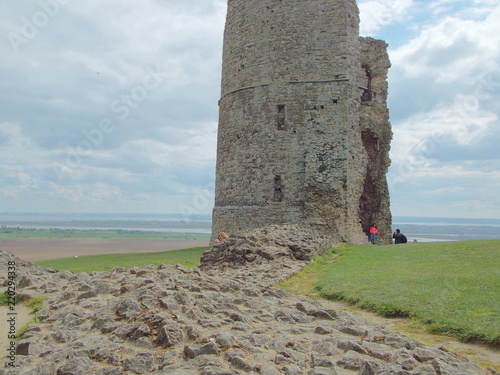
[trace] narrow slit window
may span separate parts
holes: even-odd
[[[283,197],[282,184],[282,180],[280,175],[276,175],[274,179],[274,201],[277,202],[282,202]]]
[[[366,78],[366,87],[363,92],[361,97],[361,101],[363,102],[367,102],[372,100],[372,76],[371,71],[369,67],[365,65],[361,67],[365,70]]]
[[[280,130],[285,130],[285,122],[286,116],[285,109],[285,105],[279,105],[277,106],[278,110],[278,120],[277,129]]]

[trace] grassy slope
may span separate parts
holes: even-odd
[[[163,264],[178,264],[190,267],[197,266],[204,251],[210,249],[210,247],[196,248],[163,252],[143,253],[137,254],[133,253],[125,254],[109,254],[85,256],[39,261],[33,262],[38,265],[49,268],[53,268],[63,270],[69,270],[75,272],[109,271],[116,266],[127,268],[137,267],[142,268],[147,265],[153,264],[157,266]]]
[[[409,316],[417,320],[432,332],[457,336],[464,340],[479,340],[495,345],[500,345],[500,241],[466,241],[462,242],[427,243],[379,246],[361,246],[343,247],[335,251],[340,254],[333,263],[334,254],[329,253],[319,258],[294,279],[281,285],[284,288],[295,292],[304,279],[309,283],[309,288],[315,287],[323,298],[343,300],[387,316]],[[308,288],[302,285],[302,294]]]

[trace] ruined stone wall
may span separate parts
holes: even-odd
[[[345,242],[366,243],[365,219],[381,218],[386,214],[360,214],[360,197],[364,194],[371,149],[367,149],[363,140],[360,117],[366,72],[362,65],[362,58],[366,53],[362,49],[358,31],[359,19],[356,1],[296,0],[229,0],[224,40],[222,83],[219,120],[215,205],[213,213],[213,237],[220,231],[232,232],[273,224],[297,224],[319,229]],[[384,181],[386,169],[385,165],[381,168]]]
[[[360,111],[360,128],[362,141],[368,157],[368,161],[363,180],[363,191],[359,199],[359,209],[364,231],[367,232],[371,223],[376,223],[380,232],[379,238],[381,243],[392,243],[392,236],[392,217],[389,205],[389,193],[386,176],[390,163],[389,154],[392,132],[389,120],[389,112],[387,108],[387,97],[388,93],[387,74],[391,64],[387,52],[387,44],[383,41],[370,38],[360,38],[361,46],[361,62],[365,75],[364,79],[368,90],[363,93]]]

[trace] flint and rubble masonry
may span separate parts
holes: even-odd
[[[390,243],[391,221],[386,175],[390,161],[388,155],[392,135],[387,108],[387,72],[390,65],[384,42],[368,38],[359,38],[359,17],[356,2],[352,0],[289,0],[285,1],[229,0],[225,30],[217,153],[215,206],[213,212],[213,240],[219,231],[232,232],[273,224],[298,224],[324,231],[342,241],[353,243],[367,243],[368,228],[375,222],[379,228],[379,243]]]

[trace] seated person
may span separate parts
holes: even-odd
[[[395,244],[406,243],[407,243],[407,239],[405,235],[401,233],[399,229],[395,229],[397,230],[394,232],[392,237],[394,238],[395,242]]]

